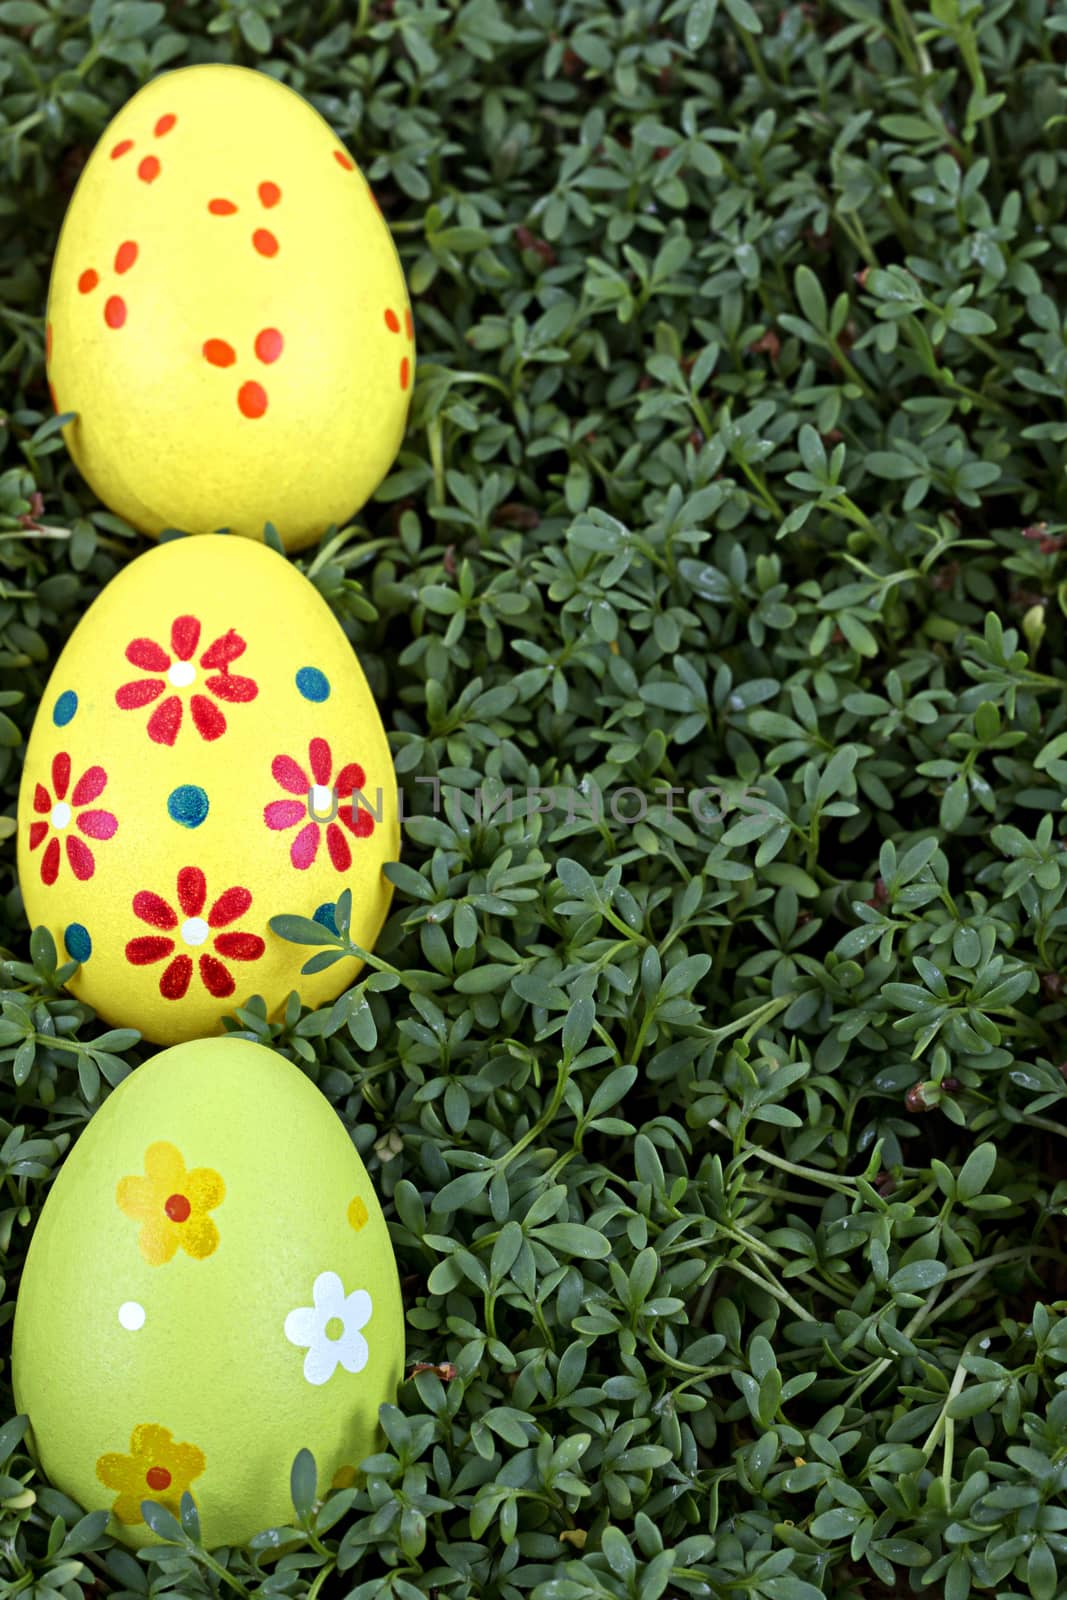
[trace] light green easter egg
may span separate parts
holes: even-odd
[[[404,1323],[395,1257],[377,1198],[350,1137],[327,1101],[298,1068],[265,1047],[242,1040],[220,1038],[184,1043],[159,1054],[124,1081],[94,1116],[57,1176],[32,1238],[19,1293],[12,1344],[16,1406],[29,1415],[33,1447],[48,1479],[87,1509],[110,1508],[113,1533],[135,1547],[151,1540],[140,1505],[155,1500],[177,1515],[183,1491],[196,1501],[205,1545],[244,1544],[256,1531],[291,1521],[290,1466],[301,1447],[315,1456],[320,1496],[378,1448],[378,1407],[394,1399],[403,1361]]]

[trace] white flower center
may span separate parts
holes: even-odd
[[[122,1304],[118,1311],[118,1319],[121,1326],[128,1331],[137,1331],[144,1325],[146,1318],[145,1308],[137,1301],[127,1301]]]
[[[203,918],[193,917],[183,923],[180,930],[182,939],[185,944],[191,946],[199,946],[203,944],[209,935],[209,925]]]
[[[191,662],[178,660],[170,667],[167,673],[167,677],[172,686],[180,688],[189,687],[195,680],[196,674],[195,669]]]
[[[64,829],[71,821],[71,807],[65,802],[59,801],[54,806],[50,814],[51,825],[56,829]]]
[[[310,812],[313,816],[328,817],[332,813],[334,806],[334,794],[332,788],[320,785],[313,785],[310,791]]]

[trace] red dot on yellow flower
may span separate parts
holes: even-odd
[[[391,333],[398,333],[400,330],[400,323],[397,314],[391,308],[386,310],[384,315],[387,328]]]
[[[162,1467],[154,1466],[146,1474],[146,1483],[153,1491],[162,1492],[171,1487],[172,1477],[168,1470]]]
[[[189,1217],[191,1210],[190,1202],[186,1196],[177,1193],[170,1196],[165,1203],[165,1211],[168,1217],[173,1221],[180,1223],[184,1222]]]

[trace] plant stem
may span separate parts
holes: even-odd
[[[552,1098],[547,1109],[534,1125],[501,1157],[496,1160],[493,1165],[497,1173],[504,1171],[514,1159],[550,1126],[561,1106],[570,1076],[570,1067],[561,1060],[557,1072],[557,1079]]]
[[[840,1178],[813,1168],[802,1167],[779,1156],[762,1146],[757,1145],[746,1139],[742,1139],[740,1143],[760,1158],[796,1177],[809,1181],[821,1183],[851,1197],[855,1195],[855,1179]],[[716,1120],[712,1120],[708,1125],[725,1138],[731,1140],[732,1136],[724,1125]]]
[[[307,1600],[317,1600],[319,1592],[326,1579],[336,1568],[336,1563],[332,1558],[320,1571],[316,1576],[308,1592]]]
[[[813,1323],[818,1320],[802,1306],[784,1289],[762,1274],[751,1269],[737,1257],[729,1257],[724,1264],[725,1270],[738,1272],[760,1288],[782,1302],[805,1322]]]

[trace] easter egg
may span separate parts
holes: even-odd
[[[100,499],[136,527],[154,536],[168,527],[198,534],[223,529],[260,539],[269,520],[291,550],[312,543],[331,524],[342,524],[372,495],[396,456],[405,426],[414,371],[413,325],[403,274],[393,241],[366,181],[331,129],[303,98],[265,73],[224,65],[201,65],[163,74],[143,87],[110,122],[80,177],[61,232],[51,277],[46,334],[48,373],[57,410],[77,414],[63,431],[73,459]]]
[[[112,1024],[133,1027],[155,1043],[175,1043],[221,1031],[222,1018],[255,994],[276,1017],[294,989],[310,1008],[332,999],[353,981],[360,964],[347,955],[319,973],[301,976],[301,967],[322,951],[278,937],[268,923],[285,913],[312,920],[312,933],[329,942],[342,892],[351,891],[351,937],[365,951],[374,944],[392,895],[382,867],[400,853],[396,779],[381,718],[353,648],[320,594],[287,558],[261,543],[225,536],[168,540],[133,561],[104,589],[80,621],[55,665],[28,743],[18,803],[18,866],[27,919],[51,931],[60,961],[79,962],[68,988]]]
[[[290,1470],[297,1452],[307,1447],[317,1462],[319,1495],[346,1481],[376,1447],[379,1406],[393,1401],[403,1362],[404,1323],[395,1257],[378,1201],[351,1137],[322,1094],[297,1067],[263,1046],[234,1038],[189,1042],[161,1053],[124,1080],[92,1118],[53,1183],[30,1243],[17,1301],[12,1356],[16,1404],[29,1418],[33,1450],[51,1482],[89,1510],[111,1509],[111,1531],[134,1546],[149,1541],[141,1503],[154,1500],[178,1516],[183,1492],[193,1495],[206,1544],[245,1543],[255,1532],[291,1521]]]

